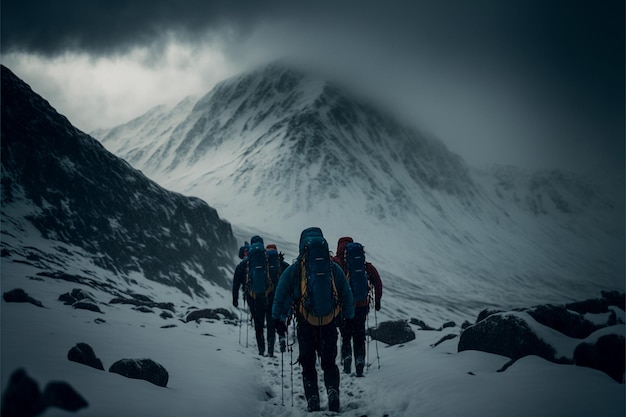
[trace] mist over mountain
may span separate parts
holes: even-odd
[[[166,190],[105,149],[99,142],[77,129],[7,68],[2,66],[2,263],[17,262],[35,265],[49,276],[80,280],[74,274],[103,283],[109,282],[92,271],[75,270],[75,265],[86,259],[96,268],[111,272],[119,281],[141,286],[144,278],[178,289],[186,294],[210,298],[207,287],[230,287],[226,272],[234,268],[232,255],[236,245],[230,224],[219,217],[217,211],[198,198],[191,198]]]
[[[332,248],[340,236],[349,235],[364,243],[369,255],[386,274],[389,289],[401,298],[410,287],[405,307],[410,310],[421,303],[433,304],[432,309],[448,303],[465,312],[490,303],[516,304],[541,297],[543,301],[563,301],[596,294],[600,289],[624,288],[623,189],[609,186],[599,179],[555,171],[530,171],[508,166],[470,167],[439,140],[397,121],[393,116],[321,76],[281,61],[224,81],[200,98],[189,97],[174,107],[160,106],[123,125],[93,133],[105,146],[163,186],[212,202],[224,217],[238,227],[259,232],[283,242],[296,242],[301,229],[315,224],[323,228]],[[535,289],[545,284],[554,290],[537,295]]]

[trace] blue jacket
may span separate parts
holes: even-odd
[[[274,301],[272,308],[272,315],[273,319],[279,319],[285,321],[290,312],[293,303],[301,300],[301,278],[299,261],[297,261],[288,267],[282,274],[275,292]],[[342,308],[342,317],[350,319],[354,318],[354,305],[352,292],[348,281],[343,271],[339,265],[334,262],[332,264],[332,270],[340,304]]]

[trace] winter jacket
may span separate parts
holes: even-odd
[[[378,271],[370,262],[366,262],[366,272],[369,280],[374,289],[374,295],[375,305],[379,306],[382,297],[383,287]],[[336,255],[333,257],[333,261],[340,265],[345,274],[347,268],[345,264],[345,252],[347,244],[353,242],[352,237],[341,237],[338,242]],[[368,300],[357,302],[355,306],[359,307],[365,306],[368,304]]]
[[[277,287],[275,290],[274,301],[272,309],[272,315],[273,319],[279,319],[285,321],[291,309],[293,303],[299,303],[301,299],[301,274],[299,261],[297,261],[285,270],[281,276]],[[343,317],[352,319],[354,316],[354,303],[351,289],[347,280],[340,266],[333,262],[332,265],[332,271],[339,299],[339,303],[341,304]]]

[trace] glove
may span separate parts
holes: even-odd
[[[286,324],[283,321],[279,319],[275,319],[275,329],[280,338],[285,338],[285,337],[287,330]]]
[[[238,306],[238,299],[233,299],[233,305],[236,309]]]
[[[380,311],[381,307],[380,299],[379,301],[378,299],[375,303],[375,309],[376,311]]]
[[[286,351],[286,340],[285,336],[279,336],[279,343],[281,353]]]

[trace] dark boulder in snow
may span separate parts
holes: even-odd
[[[90,311],[104,314],[97,305],[92,302],[88,301],[78,301],[71,306],[75,309],[81,309]]]
[[[615,334],[603,335],[594,343],[583,343],[577,346],[574,353],[575,365],[589,367],[603,371],[620,383],[624,383],[625,363],[625,340],[624,336]]]
[[[420,319],[412,318],[409,323],[417,326],[422,330],[428,331],[432,331],[436,330],[436,329],[430,326]]]
[[[85,343],[79,343],[69,350],[68,355],[67,354],[69,360],[89,366],[100,370],[104,370],[103,364],[99,358],[97,358],[91,346]]]
[[[94,302],[96,301],[94,296],[90,293],[84,290],[76,288],[69,292],[63,294],[59,296],[58,300],[63,302],[67,305],[71,305],[77,302],[77,301],[81,301],[86,300]]]
[[[42,398],[45,405],[57,407],[67,411],[76,411],[88,406],[87,401],[67,383],[65,382],[52,381],[47,384],[44,390]]]
[[[369,332],[372,338],[380,341],[389,345],[395,345],[408,342],[415,339],[415,334],[408,323],[404,320],[398,320],[396,321],[391,321],[381,322],[378,327],[369,329]]]
[[[42,395],[36,381],[29,377],[23,369],[18,369],[12,374],[4,391],[2,397],[2,405],[1,416],[8,416],[33,417],[41,414],[49,407],[57,407],[67,411],[76,411],[88,406],[87,401],[66,382],[53,381],[47,384]]]
[[[116,373],[129,378],[136,379],[142,379],[162,387],[166,387],[169,379],[169,375],[166,369],[161,365],[150,359],[123,359],[116,362],[109,368],[109,372]]]
[[[542,305],[526,310],[529,315],[533,317],[536,321],[546,326],[556,330],[572,338],[584,338],[588,336],[596,330],[605,326],[595,324],[589,321],[581,314],[572,311],[563,306],[546,305]]]
[[[17,369],[11,376],[4,390],[2,397],[2,405],[1,416],[22,416],[26,417],[35,416],[41,413],[44,409],[41,398],[41,394],[37,382],[30,378],[23,369]]]
[[[30,303],[39,307],[43,307],[41,302],[29,296],[23,289],[18,288],[7,292],[3,293],[3,298],[5,302],[28,303]]]
[[[473,326],[469,327],[462,332],[458,346],[458,351],[477,350],[505,356],[515,360],[528,355],[536,355],[555,362],[565,362],[560,358],[555,357],[555,349],[538,337],[528,324],[526,320],[521,317],[521,313],[499,313],[491,315]]]
[[[237,316],[225,309],[221,308],[215,309],[205,309],[193,311],[188,314],[186,318],[186,322],[198,320],[203,318],[207,319],[216,320],[221,320],[222,318],[232,320],[237,320]]]

